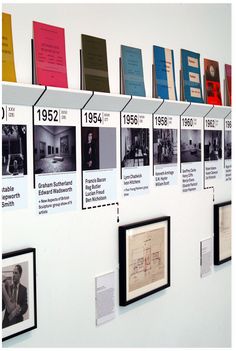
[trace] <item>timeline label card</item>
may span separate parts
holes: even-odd
[[[213,256],[212,251],[213,251],[212,242],[212,238],[207,238],[209,239],[202,240],[200,243],[200,274],[201,278],[208,276],[212,271],[213,260]]]
[[[211,119],[206,118],[204,122],[205,123],[204,128],[204,162],[205,182],[206,186],[210,186],[216,180],[222,177],[223,163],[223,119],[215,119],[211,118]]]
[[[77,167],[76,162],[76,143],[77,137],[76,133],[78,122],[78,112],[75,110],[62,109],[40,108],[36,107],[34,111],[34,170],[36,197],[36,210],[39,215],[50,214],[60,212],[68,211],[76,209],[76,196],[77,182],[76,171]]]
[[[117,202],[117,184],[118,180],[117,161],[117,142],[118,138],[117,135],[119,128],[119,114],[115,112],[92,111],[84,110],[82,112],[82,126],[81,130],[82,168],[83,209],[105,205],[109,204],[113,204]]]
[[[181,166],[182,180],[182,191],[187,192],[198,191],[202,189],[202,131],[202,118],[190,117],[185,117],[181,116],[180,149]]]
[[[232,177],[232,163],[231,159],[232,157],[231,153],[232,145],[232,120],[228,118],[227,117],[224,121],[225,125],[224,132],[224,159],[225,177],[225,181],[231,181]]]
[[[121,113],[121,165],[122,173],[123,193],[124,197],[129,196],[141,195],[149,192],[150,188],[151,167],[150,166],[150,149],[151,141],[150,141],[152,122],[152,116],[148,114],[143,114]]]
[[[28,207],[28,175],[29,171],[27,146],[30,140],[29,135],[31,136],[31,115],[32,111],[30,107],[7,105],[3,105],[2,108],[2,210],[9,210],[22,209]]]
[[[114,272],[111,272],[106,274],[99,276],[95,278],[95,287],[96,315],[96,325],[98,326],[107,322],[115,318],[115,276]]]
[[[172,116],[154,115],[153,126],[153,162],[155,182],[155,186],[159,187],[177,184],[179,171],[178,164],[178,149],[179,127],[179,116]]]

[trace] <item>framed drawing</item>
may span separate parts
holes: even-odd
[[[36,328],[37,324],[36,288],[36,269],[35,248],[29,248],[21,250],[3,254],[2,259],[2,335],[3,341]]]
[[[119,264],[120,268],[119,277],[119,287],[120,305],[125,306],[147,296],[170,286],[170,217],[168,216],[122,226],[119,227]]]
[[[231,201],[221,203],[214,205],[214,264],[219,265],[231,260],[231,205]]]

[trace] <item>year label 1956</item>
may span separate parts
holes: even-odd
[[[139,125],[139,116],[136,114],[123,114],[123,124],[124,126],[129,125]]]

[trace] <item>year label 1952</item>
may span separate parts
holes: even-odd
[[[60,120],[59,115],[60,117],[59,110],[57,109],[47,109],[43,108],[43,109],[40,108],[36,110],[36,115],[38,119],[38,122],[56,122],[60,122]]]

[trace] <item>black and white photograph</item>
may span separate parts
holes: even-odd
[[[2,127],[2,174],[5,178],[5,176],[12,176],[14,177],[27,175],[27,125],[19,125],[3,124]]]
[[[221,160],[222,158],[222,131],[220,130],[205,130],[204,137],[204,160],[207,161],[212,161]]]
[[[181,163],[194,162],[200,162],[201,160],[201,130],[187,129],[182,129],[181,132]]]
[[[17,335],[32,329],[36,328],[36,292],[35,269],[35,249],[30,248],[9,253],[3,254],[2,269],[2,325],[3,341]]]
[[[149,151],[149,128],[122,128],[122,158],[121,167],[130,167],[149,166],[150,162],[149,157],[150,152]]]
[[[154,129],[153,135],[154,151],[154,160],[153,158],[154,165],[165,164],[176,164],[177,162],[177,129]]]
[[[224,155],[225,159],[231,159],[231,143],[232,145],[231,136],[231,132],[232,134],[231,130],[225,130],[225,131],[224,135],[225,133],[224,148]]]
[[[101,127],[103,128],[95,127],[82,127],[82,167],[83,171],[91,170],[112,169],[116,168],[116,128],[111,128]]]
[[[61,126],[35,125],[34,128],[34,158],[35,174],[48,173],[69,172],[76,171],[76,128],[73,126]]]

